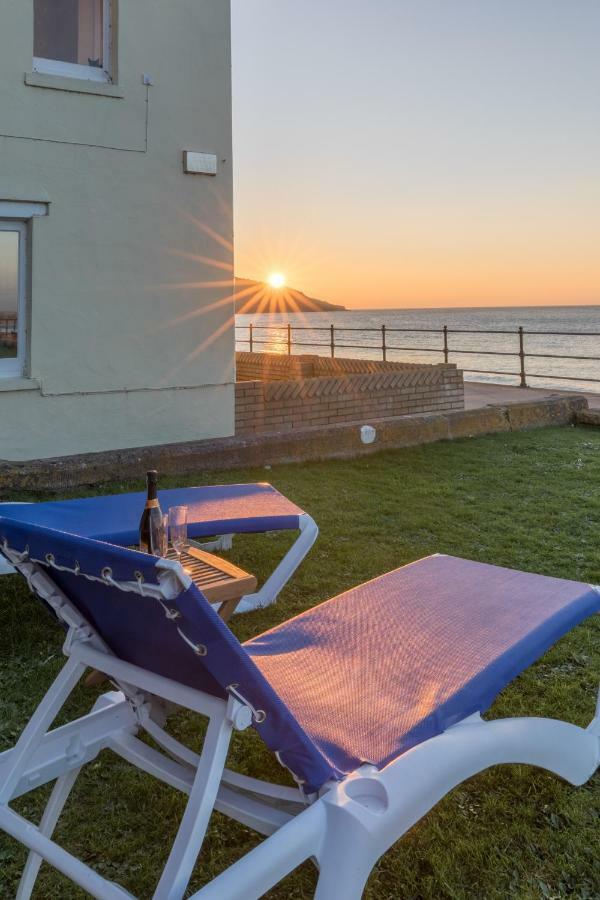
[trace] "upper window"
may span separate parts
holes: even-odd
[[[0,220],[0,376],[15,377],[23,374],[25,351],[25,263],[27,229],[25,223],[7,220]]]
[[[97,81],[111,81],[110,55],[110,0],[34,0],[34,71]]]

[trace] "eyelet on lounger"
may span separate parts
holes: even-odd
[[[229,694],[234,697],[251,711],[254,720],[256,724],[262,724],[266,719],[266,712],[263,710],[258,710],[238,691],[239,685],[238,683],[233,683],[226,688]]]
[[[81,568],[80,564],[78,560],[74,560],[74,572],[77,576],[78,575],[80,574]]]
[[[205,645],[199,644],[194,647],[194,651],[198,656],[203,657],[207,656],[208,652],[207,648]]]
[[[55,561],[55,556],[51,553],[47,553],[45,556],[46,562],[51,565],[53,565]]]
[[[135,579],[139,582],[143,582],[144,581],[144,577],[142,572],[138,570],[137,569],[134,573],[134,575]]]
[[[102,570],[102,578],[107,581],[113,580],[112,579],[112,569],[109,567],[104,567]]]

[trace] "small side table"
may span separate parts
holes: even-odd
[[[180,561],[184,569],[211,604],[218,606],[218,615],[227,623],[242,597],[255,591],[257,584],[256,577],[226,560],[190,545],[181,555]],[[171,549],[166,558],[173,559],[178,558]]]

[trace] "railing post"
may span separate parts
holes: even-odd
[[[520,387],[525,388],[527,387],[526,377],[525,362],[524,337],[524,330],[522,326],[519,326],[518,332],[519,336],[519,347],[520,369]]]
[[[253,353],[253,325],[254,324],[250,323],[249,328],[249,352]]]
[[[383,362],[387,362],[387,356],[386,333],[386,328],[385,324],[381,326],[382,336],[382,356]]]
[[[330,329],[330,347],[331,357],[334,358],[335,356],[335,337],[334,326],[335,325],[331,324]]]
[[[449,360],[448,333],[448,326],[444,324],[443,331],[444,346],[443,348],[444,356],[444,360],[445,364],[448,364]]]
[[[287,350],[288,356],[291,355],[292,341],[291,329],[291,325],[289,322],[287,325]]]

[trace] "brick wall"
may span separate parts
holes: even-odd
[[[453,365],[430,365],[376,362],[359,360],[331,360],[320,357],[294,357],[244,353],[238,355],[238,370],[247,376],[259,368],[270,375],[270,380],[240,380],[236,385],[236,435],[273,431],[286,431],[302,427],[350,422],[367,423],[377,419],[417,413],[457,410],[464,407],[464,391],[462,373]],[[271,358],[254,360],[254,356]]]

